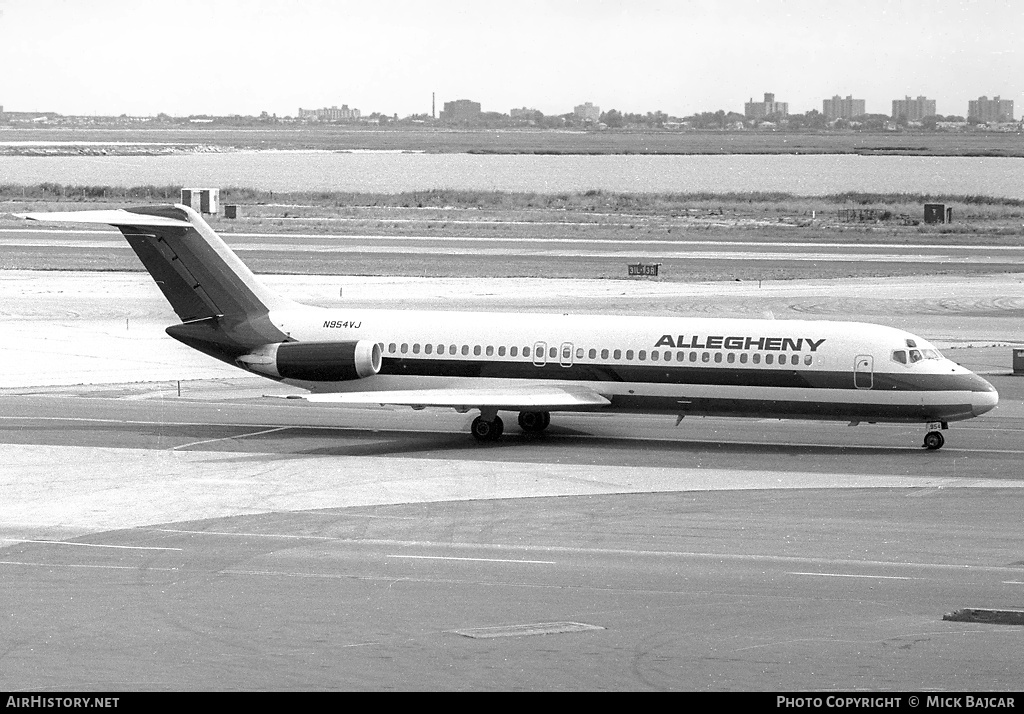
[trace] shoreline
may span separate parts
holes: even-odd
[[[360,153],[417,154],[462,154],[474,156],[748,156],[894,156],[948,158],[1024,158],[1024,145],[1017,151],[995,149],[953,152],[936,152],[925,149],[884,148],[796,150],[767,149],[724,152],[720,151],[624,150],[613,151],[552,149],[471,149],[464,151],[428,151],[420,149],[260,149],[214,146],[133,148],[111,145],[107,147],[96,146],[62,147],[0,147],[0,157],[45,157],[62,158],[79,156],[150,157],[199,154],[254,153],[327,153],[350,154]]]
[[[1024,131],[934,131],[866,132],[844,131],[825,132],[729,131],[622,131],[552,131],[521,129],[354,129],[341,126],[235,127],[197,128],[167,126],[159,128],[0,128],[0,155],[76,155],[82,148],[120,156],[147,155],[154,151],[177,153],[256,151],[298,151],[418,153],[439,154],[575,156],[602,155],[655,155],[678,156],[738,155],[836,155],[1024,158]]]

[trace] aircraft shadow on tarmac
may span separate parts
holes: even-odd
[[[543,454],[565,456],[566,448],[573,452],[574,460],[591,452],[616,452],[643,457],[643,463],[657,462],[661,454],[669,464],[672,456],[679,453],[779,457],[836,457],[856,453],[859,457],[909,455],[916,455],[923,450],[915,445],[897,446],[873,446],[869,444],[801,444],[704,440],[682,437],[678,439],[648,439],[622,436],[596,435],[562,426],[552,427],[544,434],[506,433],[498,443],[479,444],[463,433],[366,430],[347,428],[323,428],[289,427],[270,433],[220,441],[213,445],[203,444],[185,448],[192,451],[252,452],[252,456],[246,455],[228,460],[275,459],[316,456],[364,456],[449,455],[459,458],[487,459],[491,455],[502,460],[515,457],[517,450],[525,460],[533,460]]]

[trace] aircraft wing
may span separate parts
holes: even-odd
[[[467,388],[322,393],[303,395],[299,397],[313,403],[326,403],[360,405],[409,406],[414,408],[437,407],[448,407],[460,412],[465,412],[475,408],[489,408],[512,411],[580,410],[599,408],[610,404],[610,400],[595,392],[585,389],[558,387],[525,387],[516,389],[481,389]]]

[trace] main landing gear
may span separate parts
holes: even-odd
[[[471,434],[478,442],[497,442],[503,432],[503,420],[495,413],[482,413],[471,424]],[[519,413],[518,422],[523,431],[527,433],[540,433],[550,425],[550,413],[545,411],[535,412],[524,411]]]
[[[927,424],[928,431],[924,438],[923,447],[932,450],[939,450],[944,444],[944,437],[939,429],[948,429],[948,422],[936,422]]]
[[[503,421],[496,415],[489,419],[487,419],[482,415],[475,418],[471,425],[471,432],[474,438],[480,442],[496,442],[500,437],[503,431]]]
[[[545,411],[537,412],[528,412],[524,411],[519,413],[518,422],[523,431],[529,433],[540,433],[550,425],[550,413]]]

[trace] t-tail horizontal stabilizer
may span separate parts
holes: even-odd
[[[236,320],[246,320],[265,314],[270,310],[294,307],[293,303],[274,294],[261,283],[197,212],[185,205],[159,205],[110,210],[35,213],[15,214],[20,217],[38,221],[112,225],[120,230],[183,322],[226,316]]]

